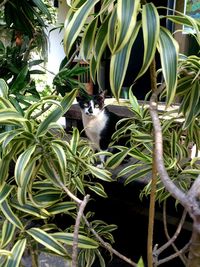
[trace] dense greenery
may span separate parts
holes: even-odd
[[[96,257],[101,267],[106,266],[101,253],[102,246],[122,258],[132,266],[138,265],[117,252],[105,242],[113,243],[112,231],[116,229],[116,225],[108,225],[100,220],[93,220],[91,212],[84,214],[84,209],[89,199],[88,193],[94,192],[102,197],[108,197],[100,181],[112,182],[110,169],[117,167],[128,154],[139,162],[121,171],[118,176],[128,175],[125,185],[148,174],[152,172],[152,179],[143,192],[151,195],[151,204],[154,204],[154,197],[161,202],[170,194],[187,210],[194,222],[193,237],[190,246],[189,260],[184,264],[189,267],[196,267],[199,263],[199,254],[195,252],[193,245],[200,239],[198,219],[200,215],[198,201],[199,195],[198,188],[200,167],[198,156],[191,160],[189,155],[191,144],[196,145],[197,153],[200,147],[199,138],[199,79],[200,59],[196,56],[179,56],[178,45],[172,34],[165,28],[160,26],[160,21],[167,18],[159,15],[159,9],[150,2],[135,0],[104,0],[98,13],[92,12],[94,7],[100,0],[82,0],[68,1],[71,7],[67,15],[64,42],[66,54],[70,59],[73,46],[80,43],[80,55],[90,62],[90,72],[93,80],[101,85],[99,77],[100,64],[105,51],[110,55],[110,83],[112,92],[118,101],[128,64],[131,50],[140,28],[143,34],[144,48],[143,64],[137,78],[143,75],[150,66],[151,75],[150,102],[143,106],[139,105],[131,87],[129,93],[130,108],[133,113],[132,118],[124,119],[123,127],[118,129],[113,136],[114,140],[125,134],[129,136],[131,147],[119,147],[119,153],[112,155],[110,153],[104,170],[95,167],[96,156],[87,143],[81,139],[78,130],[74,128],[71,136],[67,136],[57,121],[70,107],[79,89],[83,87],[73,78],[83,70],[77,68],[71,69],[64,63],[59,74],[54,78],[54,85],[63,87],[67,81],[67,92],[61,88],[62,95],[50,95],[40,99],[33,82],[30,78],[31,71],[30,67],[42,61],[32,61],[30,52],[44,44],[46,22],[51,20],[49,8],[42,0],[18,1],[4,1],[4,28],[9,31],[8,43],[0,41],[0,123],[1,127],[0,140],[0,225],[0,266],[22,266],[21,259],[26,248],[32,254],[32,266],[38,266],[38,255],[42,250],[72,260],[72,266],[92,266]],[[173,22],[193,27],[196,31],[196,40],[200,42],[199,23],[191,18],[180,13],[167,17]],[[159,262],[159,249],[154,251],[158,258],[153,258],[151,236],[149,230],[148,257],[148,266],[157,266]],[[64,214],[73,221],[72,225],[66,224],[62,231],[54,222],[55,215]],[[162,96],[166,97],[166,109],[161,112],[157,110],[157,102]],[[161,61],[161,70],[156,70],[154,58],[157,50]],[[177,96],[180,100],[180,104],[177,108],[169,109]],[[158,84],[157,71],[164,76],[163,84]],[[150,209],[150,227],[152,224],[152,209]],[[38,102],[32,102],[36,98]],[[141,260],[139,266],[143,265]]]

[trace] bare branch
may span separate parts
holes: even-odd
[[[81,219],[82,218],[85,207],[88,201],[90,196],[88,195],[86,195],[83,200],[79,207],[79,210],[76,219],[76,221],[74,229],[73,241],[72,254],[72,267],[77,267],[77,263],[78,247],[78,236],[79,230]]]
[[[126,262],[132,266],[137,267],[137,264],[135,263],[130,259],[120,253],[111,247],[111,245],[105,242],[91,226],[86,217],[84,215],[83,218],[86,224],[89,229],[94,235],[96,238],[101,244],[104,248],[105,248],[111,253],[122,259],[122,260]]]
[[[0,8],[1,8],[10,0],[5,0],[1,3],[0,4]]]
[[[157,170],[160,176],[160,178],[165,187],[167,191],[185,207],[188,207],[187,198],[184,192],[179,189],[172,181],[169,176],[166,170],[164,165],[163,152],[163,147],[162,130],[159,118],[157,111],[157,94],[153,93],[151,98],[150,101],[150,112],[153,124],[154,129],[155,141],[155,157]]]
[[[174,234],[170,239],[170,237],[168,233],[167,225],[166,212],[166,201],[164,202],[163,211],[163,218],[164,228],[165,234],[168,240],[165,244],[155,251],[155,252],[158,258],[159,254],[160,254],[171,245],[172,245],[176,253],[180,252],[179,251],[179,250],[174,243],[174,242],[177,238],[180,233],[180,232],[185,221],[186,216],[188,211],[184,210],[180,221],[176,230]],[[183,263],[186,264],[186,260],[181,254],[179,255]]]
[[[187,253],[185,252],[189,249],[191,242],[188,242],[182,249],[175,253],[163,259],[158,261],[157,266],[158,266],[171,260],[179,256],[184,253]]]

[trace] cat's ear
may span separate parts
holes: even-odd
[[[107,92],[105,89],[104,91],[102,90],[99,94],[99,96],[98,94],[99,99],[104,100]]]

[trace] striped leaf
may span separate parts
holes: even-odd
[[[28,184],[29,184],[31,179],[34,172],[35,166],[35,159],[33,162],[29,162],[26,168],[24,169],[22,178],[22,182],[21,186],[18,186],[17,191],[17,197],[20,204],[21,205],[25,204],[27,201]]]
[[[74,185],[75,185],[77,190],[82,194],[85,195],[84,185],[82,180],[81,180],[79,176],[75,176],[77,177],[72,178],[72,181]]]
[[[91,53],[94,42],[95,35],[97,30],[98,17],[94,19],[93,20],[87,27],[84,32],[83,39],[82,37],[81,49],[80,53],[82,58],[86,61],[90,58],[90,53]]]
[[[100,27],[97,33],[94,46],[94,54],[96,62],[97,73],[97,77],[98,83],[101,87],[100,70],[100,65],[102,56],[107,44],[108,25],[108,24],[110,16],[107,16],[107,17],[103,23]]]
[[[1,210],[2,211],[4,215],[7,219],[9,221],[18,228],[21,229],[23,229],[23,226],[19,218],[15,215],[7,201],[8,200],[5,200],[0,204]]]
[[[145,73],[152,61],[155,56],[156,48],[159,36],[160,26],[159,14],[158,13],[156,8],[153,3],[148,3],[150,4],[143,5],[142,12],[142,27],[143,33],[144,47],[143,64],[141,69],[137,77],[138,78],[142,76]]]
[[[66,169],[66,161],[67,161],[66,157],[65,152],[62,146],[54,142],[51,145],[51,147],[56,155],[58,161],[62,170],[65,171]]]
[[[113,51],[111,52],[115,53],[119,52],[122,48],[123,49],[130,39],[131,38],[136,24],[137,14],[139,10],[140,4],[140,0],[134,0],[136,1],[130,0],[118,0],[117,5],[117,30],[115,46]]]
[[[129,93],[129,99],[131,106],[131,110],[132,110],[141,117],[142,117],[142,114],[141,109],[136,97],[134,95],[132,91],[132,88],[130,88]]]
[[[112,55],[111,57],[110,68],[110,80],[111,90],[115,98],[118,100],[121,92],[121,87],[122,87],[129,61],[132,46],[137,36],[139,29],[141,25],[140,23],[137,23],[132,33],[131,38],[127,44],[118,52],[117,53]]]
[[[18,240],[15,244],[11,251],[12,254],[8,259],[5,265],[5,267],[16,267],[20,266],[21,259],[23,254],[26,247],[26,244],[27,240],[25,239],[20,239],[22,240]]]
[[[30,201],[25,204],[21,205],[19,203],[15,202],[13,202],[11,203],[12,207],[13,207],[18,210],[24,212],[25,214],[29,214],[41,219],[47,219],[49,216],[48,212],[44,209],[43,209],[40,207],[36,208],[38,207],[33,206],[33,205]]]
[[[77,128],[73,128],[72,139],[70,141],[70,147],[73,154],[75,155],[77,151],[77,149],[79,142],[80,136],[79,132]]]
[[[5,81],[4,79],[0,79],[0,97],[2,97],[7,98],[8,96],[8,90],[9,90],[8,86]]]
[[[26,121],[26,119],[22,117],[19,113],[10,108],[8,108],[4,110],[0,110],[0,124],[12,124],[10,125],[14,124],[15,126],[15,124],[21,126],[21,123]]]
[[[121,177],[126,175],[131,172],[135,171],[135,169],[142,166],[142,164],[133,164],[135,165],[130,165],[126,167],[118,173],[117,177]]]
[[[145,168],[143,168],[135,173],[134,173],[127,178],[125,182],[125,186],[126,185],[132,182],[137,179],[142,178],[148,173],[152,170],[152,166]]]
[[[32,228],[27,231],[27,232],[29,235],[39,243],[43,245],[48,249],[54,252],[59,255],[64,256],[68,256],[67,253],[66,249],[51,235],[42,230],[38,228]]]
[[[114,6],[108,25],[108,38],[107,36],[108,41],[108,45],[111,51],[114,51],[114,49],[116,38],[116,33],[117,17],[117,10]]]
[[[11,192],[13,188],[14,187],[8,184],[4,183],[0,188],[0,203],[1,203],[8,197]]]
[[[97,2],[99,2],[99,0],[88,0],[77,10],[67,25],[66,30],[65,28],[64,43],[64,48],[67,55],[68,55],[70,51],[73,44],[83,28],[84,25],[89,15]]]
[[[77,89],[73,89],[70,93],[66,94],[65,96],[62,100],[60,104],[61,104],[62,108],[60,107],[58,107],[49,114],[42,122],[39,126],[37,130],[37,131],[36,135],[39,136],[44,135],[48,129],[49,124],[53,122],[56,122],[60,117],[66,113],[71,106],[75,98],[77,93]]]
[[[162,27],[160,28],[159,43],[159,49],[161,61],[162,71],[165,80],[167,93],[167,104],[168,106],[173,102],[176,91],[177,79],[177,71],[178,51],[178,45],[177,43],[168,30]]]
[[[97,167],[90,165],[87,164],[87,166],[90,172],[96,177],[100,179],[105,181],[110,182],[112,181],[111,174],[109,171],[101,169]]]
[[[58,203],[54,205],[50,206],[52,207],[47,208],[48,213],[52,215],[68,212],[68,211],[73,210],[77,208],[77,204],[73,202],[61,202],[63,203]]]
[[[13,238],[15,231],[15,225],[10,222],[11,221],[5,220],[3,224],[2,230],[1,241],[1,248],[3,248],[7,246],[11,241]]]
[[[114,169],[122,163],[122,162],[128,154],[129,153],[129,149],[125,149],[121,151],[117,153],[116,153],[110,157],[109,158],[106,163],[106,167],[113,169]]]
[[[78,237],[78,246],[79,248],[90,249],[95,249],[99,247],[98,243],[94,240],[88,237],[79,234]],[[51,234],[55,239],[65,244],[72,246],[73,244],[73,233],[62,233],[58,232],[60,233],[55,233]]]
[[[98,195],[102,197],[106,198],[108,197],[105,191],[103,186],[99,183],[95,183],[94,187],[93,185],[88,185],[88,188],[94,192]]]
[[[18,185],[18,186],[22,187],[22,182],[23,184],[25,170],[27,167],[30,161],[31,157],[35,151],[36,147],[36,145],[33,145],[27,149],[21,154],[17,160],[15,167],[15,179]],[[31,170],[30,167],[29,169]],[[30,177],[29,178],[30,180]]]

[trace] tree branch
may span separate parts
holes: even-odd
[[[96,238],[104,248],[105,248],[111,253],[122,259],[122,260],[126,262],[132,266],[137,267],[137,264],[135,263],[130,259],[121,254],[110,246],[110,244],[106,243],[98,234],[91,226],[90,224],[85,216],[83,216],[83,218],[86,224],[89,229],[94,235]]]
[[[88,195],[87,194],[84,198],[84,200],[80,204],[78,213],[76,219],[76,221],[74,229],[73,241],[72,254],[72,267],[77,267],[77,263],[78,247],[78,236],[79,230],[81,219],[82,218],[85,207],[88,201],[90,196]]]
[[[154,131],[155,139],[155,158],[157,170],[160,176],[160,178],[165,187],[167,191],[185,207],[188,207],[187,198],[184,192],[179,189],[172,181],[169,176],[166,170],[164,165],[163,152],[163,147],[162,130],[157,110],[157,95],[154,91],[153,93],[150,100],[150,105],[149,110],[150,108],[150,114],[152,119]]]
[[[0,8],[1,8],[10,0],[5,0],[1,3],[0,4]]]
[[[180,252],[179,251],[179,249],[175,246],[174,242],[177,238],[180,233],[180,232],[185,221],[186,216],[188,211],[184,210],[180,221],[176,230],[174,234],[170,239],[170,237],[168,233],[167,227],[166,210],[166,201],[164,202],[163,213],[163,219],[165,234],[168,240],[165,244],[155,251],[155,255],[156,254],[158,258],[160,254],[171,245],[172,245],[176,253]],[[184,264],[186,263],[186,260],[181,254],[179,255],[181,259]]]

